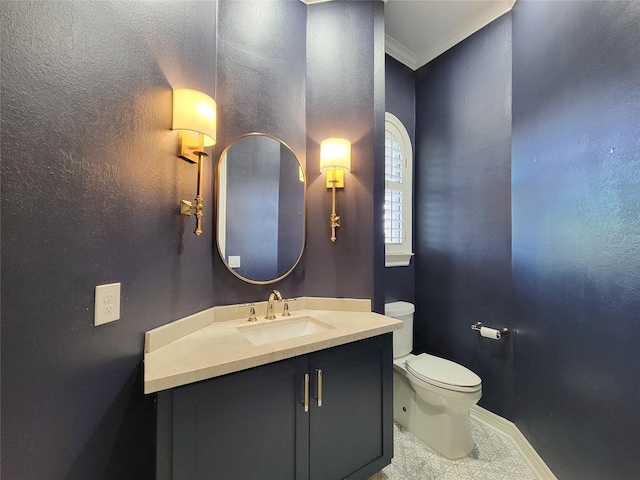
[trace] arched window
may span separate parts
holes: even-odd
[[[384,218],[385,244],[385,266],[408,266],[412,255],[412,151],[411,142],[407,130],[399,119],[386,111],[385,116],[385,195]]]

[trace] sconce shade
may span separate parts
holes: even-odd
[[[204,134],[204,146],[216,145],[216,103],[211,97],[199,91],[188,89],[173,89],[173,111],[172,130],[186,130]]]
[[[351,165],[351,144],[348,140],[340,138],[329,138],[321,141],[320,168],[321,173],[334,168],[345,171],[350,171]]]

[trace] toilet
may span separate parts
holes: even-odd
[[[403,329],[394,331],[393,340],[394,372],[393,376],[394,394],[394,420],[447,458],[456,459],[467,456],[475,446],[471,434],[470,408],[478,402],[482,395],[482,385],[480,377],[463,366],[448,360],[424,353],[419,355],[412,355],[414,305],[407,302],[393,302],[385,305],[385,315],[404,321]]]

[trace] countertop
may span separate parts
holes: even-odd
[[[289,301],[291,317],[281,317],[282,303],[276,303],[277,319],[265,320],[266,302],[255,303],[257,322],[247,322],[249,307],[242,305],[215,307],[147,332],[145,336],[144,375],[144,393],[151,393],[176,387],[328,348],[379,335],[402,328],[403,322],[394,318],[371,312],[369,300],[303,297]],[[255,346],[237,328],[291,320],[305,315],[333,327],[319,332]]]

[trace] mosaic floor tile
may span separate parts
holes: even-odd
[[[536,476],[520,453],[517,447],[509,437],[500,434],[476,420],[472,419],[472,436],[476,445],[469,456],[458,460],[450,460],[442,456],[415,436],[397,424],[394,425],[394,457],[391,464],[368,480],[536,480]]]

